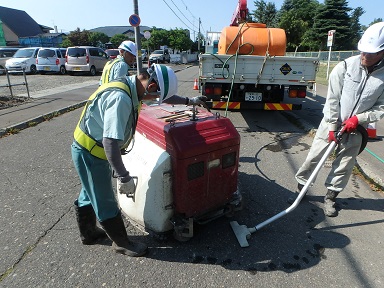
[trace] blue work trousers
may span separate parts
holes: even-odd
[[[100,159],[92,155],[86,150],[81,147],[75,142],[73,142],[71,147],[72,159],[75,167],[80,179],[82,187],[78,199],[78,206],[81,207],[89,205],[92,205],[96,215],[97,219],[101,222],[114,217],[120,213],[117,201],[114,192],[112,184],[112,174],[110,165],[108,161]]]

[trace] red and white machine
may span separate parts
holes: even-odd
[[[230,120],[200,109],[198,114],[192,113],[184,106],[174,106],[164,104],[155,106],[143,106],[139,117],[133,149],[127,154],[123,156],[124,165],[137,182],[136,192],[132,198],[124,194],[119,194],[118,199],[123,213],[148,231],[160,235],[173,230],[175,238],[182,241],[187,240],[193,236],[193,222],[204,223],[241,208],[241,196],[237,188],[240,136]]]

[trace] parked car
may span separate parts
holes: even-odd
[[[19,48],[9,47],[0,47],[0,75],[5,74],[5,64],[7,60],[13,57],[16,52]]]
[[[89,46],[77,46],[75,47],[68,47],[66,53],[66,60],[65,67],[67,71],[70,75],[74,75],[75,72],[89,72],[93,76],[102,71],[105,65],[109,59],[108,55],[100,48]]]
[[[141,53],[142,61],[147,61],[148,59],[148,53],[146,49],[141,49]]]
[[[107,55],[108,55],[110,59],[114,59],[118,56],[120,52],[119,53],[119,49],[109,49],[105,50],[105,51]]]
[[[36,64],[37,70],[40,74],[45,74],[48,72],[61,73],[59,74],[64,75],[66,72],[65,63],[65,59],[66,49],[64,48],[41,48],[38,52],[36,60]]]
[[[39,50],[42,47],[31,47],[27,48],[21,48],[17,50],[13,57],[7,60],[5,66],[9,73],[19,73],[23,71],[23,69],[24,69],[26,73],[35,74],[37,73],[36,62],[37,54]]]
[[[165,62],[169,63],[170,61],[170,55],[168,51],[168,49],[159,49],[161,50],[156,50],[154,51],[150,54],[149,59],[150,64],[155,63],[165,63]]]

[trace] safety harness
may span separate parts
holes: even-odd
[[[85,149],[90,152],[90,154],[100,159],[107,160],[103,145],[99,142],[94,139],[86,130],[85,125],[85,118],[84,120],[85,113],[91,103],[101,95],[105,91],[109,89],[119,89],[123,90],[132,101],[132,116],[133,114],[132,137],[124,144],[123,148],[126,148],[129,144],[135,132],[139,113],[141,106],[141,102],[139,102],[135,105],[131,95],[131,91],[128,85],[122,82],[118,81],[112,81],[114,82],[107,83],[99,87],[89,98],[83,110],[78,123],[74,132],[74,139],[76,143]],[[136,110],[135,106],[138,107]]]
[[[101,85],[109,82],[109,76],[113,65],[118,62],[123,61],[125,60],[123,59],[119,57],[118,57],[106,63],[103,69],[102,75],[101,78]]]

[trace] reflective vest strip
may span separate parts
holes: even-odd
[[[83,110],[78,123],[75,129],[74,134],[74,138],[77,143],[82,147],[91,153],[91,155],[104,160],[107,160],[104,149],[102,145],[85,133],[81,128],[81,122],[85,114],[85,112],[94,99],[103,92],[107,89],[112,88],[119,88],[123,90],[131,97],[131,92],[129,86],[121,82],[111,82],[105,84],[101,86],[90,96],[86,105]],[[132,120],[135,121],[135,119]]]
[[[109,83],[109,78],[110,72],[112,68],[113,65],[119,61],[121,61],[121,59],[119,58],[117,58],[112,61],[107,62],[103,69],[102,75],[101,78],[102,82],[101,84]]]

